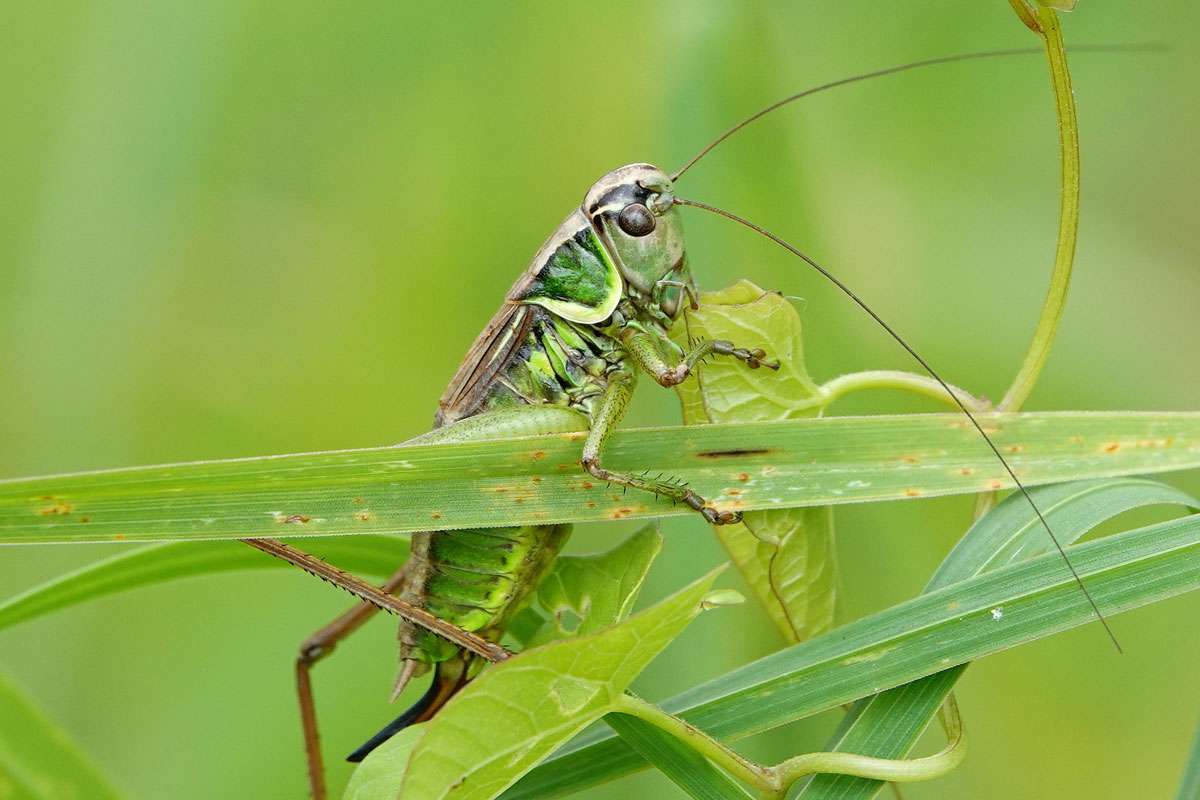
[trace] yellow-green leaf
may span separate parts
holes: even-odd
[[[539,584],[536,601],[549,616],[547,627],[530,641],[535,645],[565,636],[591,634],[626,618],[632,609],[652,562],[662,548],[662,537],[653,527],[647,526],[634,533],[615,547],[603,553],[558,557],[550,573]]]
[[[699,310],[690,310],[672,332],[675,341],[685,349],[692,340],[725,339],[748,349],[760,348],[779,363],[779,370],[751,369],[731,358],[713,358],[701,368],[696,378],[677,387],[686,424],[697,424],[795,419],[820,415],[826,399],[808,374],[804,361],[802,327],[798,313],[787,299],[743,279],[727,289],[701,295]],[[716,535],[784,638],[794,643],[827,630],[832,625],[835,605],[836,567],[832,508],[826,507],[746,513],[743,524],[715,527]],[[726,491],[741,493],[736,486]]]
[[[415,744],[424,733],[427,724],[422,723],[405,728],[371,752],[354,771],[343,795],[343,800],[396,800],[398,778],[407,767]]]
[[[817,416],[821,412],[822,396],[819,388],[808,375],[803,356],[803,343],[800,319],[790,301],[776,293],[765,291],[749,281],[742,280],[725,290],[701,294],[699,310],[690,310],[671,330],[672,340],[686,349],[689,341],[724,339],[747,349],[761,348],[780,363],[780,370],[752,369],[729,357],[713,357],[700,367],[694,380],[688,380],[677,387],[685,424],[795,419]]]
[[[697,613],[719,570],[713,572],[647,610],[595,634],[568,639],[531,650],[488,669],[443,708],[429,724],[413,750],[403,781],[403,800],[491,800],[574,735],[612,709],[617,699],[648,663],[677,636]]]

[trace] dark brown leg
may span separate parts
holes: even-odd
[[[501,646],[455,626],[391,594],[403,582],[403,570],[395,574],[381,587],[377,587],[339,569],[316,557],[274,539],[243,539],[244,543],[296,566],[315,576],[340,587],[364,601],[319,630],[302,644],[295,668],[312,800],[326,800],[327,796],[310,674],[311,666],[334,649],[337,643],[359,628],[378,610],[388,611],[445,638],[466,650],[493,662],[505,660],[512,654]]]
[[[415,606],[316,557],[277,540],[256,538],[239,540],[253,547],[290,563],[315,576],[320,578],[381,609],[401,617],[491,662],[504,661],[512,655],[507,649],[439,618],[422,608]]]
[[[353,633],[381,609],[365,600],[338,617],[311,635],[301,644],[295,664],[296,685],[300,709],[311,796],[315,800],[326,800],[327,795],[324,778],[323,760],[320,748],[318,726],[310,672],[313,665],[333,652],[339,642]],[[403,584],[404,569],[401,568],[379,588],[390,595]]]

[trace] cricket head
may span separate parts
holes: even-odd
[[[612,258],[626,285],[656,302],[667,315],[674,319],[679,313],[684,286],[692,287],[692,280],[686,264],[686,252],[680,215],[674,206],[672,180],[660,168],[647,164],[632,164],[615,169],[602,177],[590,188],[581,207]]]
[[[648,164],[633,164],[608,172],[590,188],[581,207],[575,209],[546,241],[508,295],[509,301],[539,305],[570,321],[595,325],[610,317],[624,296],[641,306],[655,306],[672,319],[679,314],[684,293],[695,290],[686,263],[680,215],[674,207],[671,179],[661,170]]]

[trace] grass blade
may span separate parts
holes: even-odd
[[[1199,726],[1190,751],[1178,792],[1176,796],[1177,800],[1200,800],[1200,728]]]
[[[196,575],[251,569],[294,568],[282,560],[271,558],[239,542],[214,542],[201,545],[182,542],[155,544],[128,551],[64,574],[0,602],[0,629],[103,596]],[[307,549],[346,570],[366,576],[384,577],[394,572],[406,559],[408,552],[407,537],[372,535],[313,540]]]
[[[691,513],[596,485],[578,467],[580,436],[573,435],[292,455],[124,469],[0,482],[0,544],[191,540],[405,532],[424,529],[596,520]],[[725,508],[754,510],[879,501],[991,490],[1008,486],[1003,469],[961,416],[952,413],[815,419],[617,431],[606,453],[611,469],[661,471],[681,478]],[[1200,412],[1062,412],[981,416],[1027,485],[1200,467]]]
[[[853,724],[844,727],[827,748],[891,758],[903,757],[913,746],[967,666],[963,665],[875,696],[858,704]],[[1081,482],[1038,488],[1032,495],[1065,546],[1078,540],[1099,524],[1130,509],[1165,503],[1196,508],[1200,502],[1178,489],[1150,480],[1125,479]],[[971,527],[929,581],[928,592],[1001,566],[1055,550],[1036,516],[1023,497],[1013,495]],[[813,779],[799,795],[807,800],[818,798],[825,800],[863,800],[875,796],[883,786],[882,782],[844,776],[822,775]]]
[[[41,712],[25,694],[0,672],[0,797],[16,800],[60,800],[64,798],[90,798],[94,800],[118,800],[119,794],[91,762],[63,732]]]
[[[689,796],[698,800],[752,800],[751,795],[736,782],[688,745],[641,720],[629,715],[614,713],[604,717],[606,723],[641,756],[666,775]]]
[[[708,733],[729,740],[754,734],[1024,643],[1088,623],[1095,618],[1057,554],[1047,554],[950,585],[855,622],[828,634],[770,655],[680,695],[662,705]],[[1103,612],[1110,616],[1200,587],[1200,515],[1135,530],[1073,547],[1071,555]],[[621,741],[603,733],[587,733],[504,795],[508,800],[559,796],[640,768],[645,762]],[[1005,609],[1000,620],[990,612],[996,607]]]

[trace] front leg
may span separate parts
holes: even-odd
[[[716,510],[708,505],[707,501],[686,486],[659,479],[652,479],[627,473],[613,472],[600,464],[600,453],[609,434],[617,425],[624,414],[636,383],[636,374],[626,367],[612,373],[593,417],[581,460],[583,467],[594,477],[600,480],[649,492],[686,505],[702,514],[708,522],[715,525],[735,523],[741,520],[741,513]]]
[[[780,369],[778,361],[765,361],[766,353],[761,349],[750,350],[738,347],[728,340],[707,340],[693,347],[678,364],[669,365],[663,357],[655,337],[642,330],[628,329],[622,340],[623,345],[639,366],[651,375],[661,385],[668,388],[681,384],[704,358],[712,354],[732,356],[742,361],[753,370],[763,365],[774,370]]]

